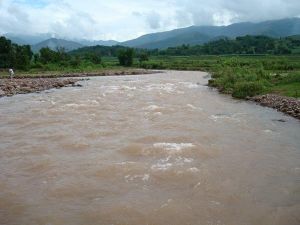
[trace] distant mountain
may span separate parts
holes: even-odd
[[[64,40],[62,39],[51,38],[51,39],[46,40],[39,43],[31,46],[33,52],[38,52],[41,48],[48,47],[53,50],[57,50],[59,48],[64,48],[67,52],[80,48],[84,47],[84,46],[76,42]]]
[[[280,37],[285,37],[300,34],[300,18],[290,18],[288,19],[275,20],[256,23],[245,22],[241,23],[237,23],[227,26],[194,26],[163,32],[147,34],[132,40],[122,42],[118,42],[113,40],[103,41],[94,41],[79,39],[58,39],[52,38],[53,34],[22,35],[9,33],[4,35],[15,43],[20,44],[27,44],[31,45],[34,51],[38,51],[42,47],[48,46],[53,49],[57,49],[57,46],[64,47],[70,51],[85,46],[111,46],[120,45],[129,47],[153,49],[157,48],[160,49],[164,49],[177,46],[184,44],[188,44],[192,45],[203,44],[223,38],[227,37],[228,38],[233,39],[239,36],[252,35],[264,35],[277,38]]]
[[[16,34],[12,33],[11,33],[4,34],[4,36],[9,39],[13,42],[20,45],[34,45],[43,41],[51,38],[53,36],[50,34],[44,34],[28,35]]]
[[[252,35],[264,35],[272,37],[285,37],[300,34],[300,18],[291,18],[289,19],[275,20],[256,23],[244,22],[246,23],[238,23],[227,26],[193,26],[164,32],[148,34],[132,40],[121,43],[119,44],[126,46],[140,48],[145,48],[152,49],[157,48],[162,49],[176,46],[184,44],[189,44],[193,45],[197,44],[201,44],[218,39],[218,37],[223,37],[234,38],[239,36]]]
[[[177,35],[173,37],[168,38],[160,41],[143,44],[138,46],[139,48],[154,49],[158,48],[159,49],[166,48],[166,46],[171,47],[175,47],[184,44],[195,45],[199,44],[203,44],[208,42],[213,39],[212,38],[211,36],[208,36],[197,31],[192,31],[194,32],[190,32]]]
[[[118,45],[119,43],[119,42],[112,40],[107,40],[105,41],[101,40],[97,41],[83,40],[73,40],[85,46],[98,46],[96,45],[105,46],[111,46]]]
[[[57,38],[58,36],[54,34],[47,34],[49,33],[43,34],[27,35],[11,33],[7,33],[7,34],[2,35],[9,39],[14,43],[21,45],[36,45],[42,42],[46,41],[55,37],[58,39],[63,39],[63,40],[76,42],[82,45],[83,46],[94,46],[98,45],[105,46],[112,46],[117,45],[120,43],[118,42],[113,40],[109,40],[105,41],[101,40],[94,41],[83,39],[77,39]]]

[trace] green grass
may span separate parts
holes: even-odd
[[[45,75],[46,76],[51,75],[59,77],[61,74],[76,73],[99,73],[107,71],[125,71],[133,68],[131,68],[120,66],[118,62],[118,59],[114,57],[103,57],[102,59],[102,63],[100,64],[94,64],[88,61],[83,61],[77,66],[72,66],[66,63],[57,64],[53,63],[45,64],[46,65],[41,64],[33,65],[30,70],[24,71],[20,71],[16,70],[15,73],[16,76],[29,77],[33,77],[37,75],[41,76]],[[8,77],[8,71],[4,70],[6,71],[0,71],[0,78]]]
[[[292,83],[290,84],[279,84],[275,86],[270,88],[271,89],[267,89],[266,93],[275,93],[280,95],[287,96],[291,97],[300,98],[300,83]]]
[[[265,93],[274,93],[299,98],[300,89],[299,85],[300,81],[300,56],[296,55],[290,56],[256,55],[251,56],[247,55],[227,55],[225,56],[186,56],[174,57],[170,56],[162,57],[151,57],[149,61],[142,63],[141,67],[149,69],[163,69],[186,70],[194,70],[207,71],[212,74],[212,78],[209,82],[209,85],[217,88],[223,93],[231,94],[233,97],[240,98],[252,97],[253,96]]]

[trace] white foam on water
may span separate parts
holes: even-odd
[[[198,188],[201,184],[201,182],[198,182],[194,187],[194,189]]]
[[[191,143],[154,143],[153,146],[155,148],[159,148],[164,149],[168,151],[174,151],[178,152],[182,150],[190,148],[195,147],[195,145]]]
[[[151,166],[152,171],[153,170],[160,170],[164,171],[169,169],[174,165],[171,163],[158,163]]]
[[[268,130],[263,130],[263,132],[268,133],[272,133],[274,131],[270,130],[266,129]]]
[[[199,85],[197,83],[187,82],[178,82],[181,84],[185,87],[190,89],[199,88]]]
[[[157,112],[152,115],[158,116],[161,116],[163,114],[161,112]]]
[[[130,98],[134,97],[134,94],[127,94],[127,97],[131,97]]]
[[[84,106],[86,106],[86,104],[81,104],[72,103],[64,105],[67,107],[76,108]]]
[[[176,165],[177,164],[181,164],[182,165],[187,163],[191,163],[195,160],[191,158],[180,157],[179,157],[175,158]]]
[[[156,105],[150,105],[148,106],[143,108],[144,110],[148,110],[153,111],[159,109],[160,109],[164,108]]]
[[[187,104],[187,108],[188,107],[192,109],[197,109],[197,107],[195,107],[195,106],[191,104]]]
[[[168,199],[166,203],[163,204],[159,207],[162,208],[167,207],[172,201],[173,203],[173,199]]]
[[[199,169],[195,167],[191,167],[193,168],[190,168],[187,170],[194,173],[199,172]]]
[[[169,169],[174,166],[181,166],[179,167],[186,165],[184,164],[189,164],[193,162],[195,160],[191,158],[180,157],[182,156],[176,157],[168,156],[168,157],[158,160],[157,163],[152,165],[151,168],[153,170],[159,170],[164,171]]]
[[[96,100],[92,100],[88,99],[87,102],[93,105],[99,105],[99,102]]]
[[[224,114],[214,114],[216,115],[211,115],[209,118],[214,121],[217,122],[219,120],[229,120],[237,122],[240,122],[240,119],[235,117],[240,114],[234,114],[230,115]]]
[[[144,174],[144,176],[142,178],[143,181],[145,182],[149,180],[150,176],[149,174]]]
[[[121,87],[119,86],[114,85],[110,86],[106,86],[102,85],[101,87],[100,85],[100,89],[103,89],[103,93],[102,94],[105,98],[106,94],[110,94],[118,92],[120,92]]]
[[[186,106],[191,109],[194,110],[198,110],[202,111],[203,109],[201,107],[197,107],[191,104],[187,104]]]
[[[134,164],[137,162],[127,161],[123,161],[125,162],[114,163],[117,165],[123,165]]]
[[[128,90],[136,90],[137,88],[135,86],[133,87],[128,86],[124,85],[120,87],[123,89]]]
[[[145,89],[147,90],[145,91],[161,90],[168,93],[173,93],[176,89],[176,88],[175,84],[171,83],[166,83],[164,84],[153,84],[147,85]]]
[[[150,175],[149,174],[145,174],[143,175],[127,175],[124,177],[127,183],[128,182],[133,181],[138,179],[144,181],[142,182],[146,182],[150,179]]]

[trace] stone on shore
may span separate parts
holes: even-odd
[[[42,91],[49,89],[56,88],[60,88],[68,86],[74,86],[77,81],[79,81],[79,79],[70,79],[48,78],[27,78],[25,79],[1,79],[0,82],[0,97],[7,96],[11,96],[17,94],[23,94]]]
[[[300,119],[300,100],[298,99],[289,97],[281,96],[273,94],[267,94],[265,95],[257,96],[250,98],[250,100],[254,101],[263,106],[273,108],[279,111],[294,117],[298,119]]]

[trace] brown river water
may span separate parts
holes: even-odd
[[[94,77],[87,81],[82,81],[83,87],[73,87],[5,98],[0,98],[0,224],[7,225],[166,225],[285,225],[300,224],[300,123],[295,119],[284,115],[272,109],[261,107],[249,102],[235,100],[227,96],[221,95],[206,86],[207,74],[199,72],[168,72],[159,74],[135,76],[101,77]]]

